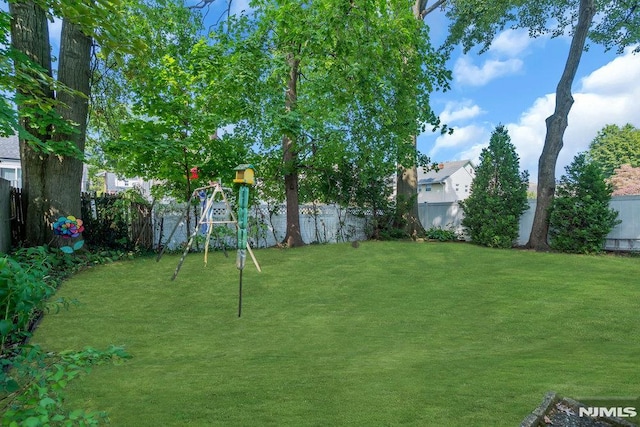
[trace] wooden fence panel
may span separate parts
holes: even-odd
[[[6,253],[10,250],[11,244],[11,213],[10,192],[11,190],[9,181],[0,178],[0,253]]]
[[[10,198],[11,208],[11,238],[12,246],[17,247],[26,239],[26,202],[22,190],[17,188],[11,188]]]

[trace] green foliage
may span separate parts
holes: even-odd
[[[453,229],[449,227],[448,228],[436,227],[432,227],[424,232],[427,239],[441,241],[439,242],[451,241],[455,241],[459,240],[459,236],[457,232]]]
[[[145,48],[119,62],[105,53],[100,55],[96,75],[101,90],[94,97],[91,126],[97,133],[99,139],[93,142],[96,146],[92,152],[94,161],[126,176],[135,176],[163,181],[162,185],[153,188],[156,198],[168,195],[187,201],[194,188],[221,178],[228,184],[233,177],[233,167],[246,162],[246,142],[226,136],[217,136],[217,130],[231,122],[232,117],[225,117],[221,111],[219,97],[233,98],[233,93],[218,94],[204,91],[208,84],[221,74],[208,75],[203,69],[198,54],[201,44],[202,17],[192,12],[179,1],[168,0],[130,6],[126,12],[126,18],[134,38],[144,41]],[[191,181],[189,170],[198,166],[200,178]]]
[[[83,236],[89,246],[104,250],[114,250],[131,251],[136,250],[136,236],[132,235],[131,224],[136,213],[135,206],[141,205],[148,207],[149,203],[144,198],[138,189],[132,189],[113,195],[104,195],[100,196],[90,195],[83,197],[82,213],[85,229]]]
[[[640,166],[640,130],[629,124],[621,127],[612,124],[606,126],[601,130],[590,144],[587,156],[590,161],[594,162],[600,167],[603,172],[605,177],[611,177],[616,169],[624,164],[628,164],[634,167]]]
[[[584,253],[597,253],[602,251],[604,241],[607,235],[620,221],[616,220],[618,212],[608,207],[613,189],[610,183],[606,182],[602,171],[597,164],[588,160],[586,153],[580,153],[574,157],[573,162],[565,168],[566,174],[562,176],[556,191],[556,195],[550,209],[550,224],[549,231],[552,248],[563,252]]]
[[[449,48],[461,42],[464,50],[468,51],[478,45],[482,52],[487,51],[497,34],[507,28],[526,28],[533,37],[544,35],[559,37],[574,32],[580,1],[560,1],[556,0],[532,1],[511,0],[488,2],[484,0],[462,0],[464,1],[447,2],[446,16],[451,20],[447,42]],[[591,25],[588,37],[592,41],[601,45],[608,49],[616,48],[618,53],[622,53],[625,47],[632,45],[637,53],[640,49],[640,30],[640,15],[636,9],[636,5],[612,1],[595,1],[594,6],[599,19]]]
[[[47,275],[51,268],[49,257],[43,248],[24,250],[24,254],[31,258],[28,263],[22,264],[12,257],[6,256],[0,260],[0,353],[7,353],[7,345],[14,345],[24,339],[29,333],[30,326],[34,318],[45,310],[46,302],[55,292],[54,284],[45,282],[43,278]]]
[[[445,87],[450,77],[444,66],[444,57],[430,47],[427,29],[411,15],[410,5],[402,1],[394,1],[382,7],[379,3],[365,1],[356,7],[331,0],[324,0],[307,4],[298,1],[272,2],[255,2],[252,17],[234,17],[218,29],[211,44],[199,46],[200,65],[212,81],[206,90],[228,114],[237,116],[234,134],[246,141],[255,141],[258,152],[264,158],[259,165],[265,185],[261,190],[269,190],[273,199],[284,199],[282,176],[300,173],[299,198],[301,204],[318,200],[343,204],[354,202],[363,207],[376,203],[365,192],[377,191],[376,197],[384,192],[378,177],[374,183],[370,178],[393,175],[397,163],[415,164],[415,151],[410,143],[410,135],[415,135],[425,123],[440,125],[429,105],[429,94],[437,87]],[[292,141],[295,161],[284,164],[283,135]],[[283,90],[289,84],[296,84],[296,102],[286,107]],[[292,83],[291,72],[297,78]]]
[[[527,199],[528,171],[519,172],[519,159],[505,127],[500,125],[493,131],[488,148],[483,149],[480,156],[480,164],[476,170],[476,175],[471,186],[471,196],[460,203],[464,211],[464,217],[462,224],[468,232],[472,241],[478,244],[491,247],[510,248],[518,237],[519,229],[519,218],[528,206]]]
[[[80,410],[69,411],[64,407],[62,391],[71,380],[94,365],[110,361],[116,363],[129,356],[120,348],[113,347],[104,352],[89,348],[76,352],[53,353],[44,351],[37,346],[24,345],[25,340],[30,337],[35,322],[44,312],[56,312],[77,302],[64,297],[53,299],[60,280],[84,265],[106,262],[108,258],[103,255],[70,256],[59,251],[52,252],[46,247],[34,247],[19,250],[0,259],[0,410],[3,414],[1,424],[10,426],[75,425],[95,425],[106,415]]]
[[[17,354],[9,359],[0,359],[0,394],[1,398],[0,409],[3,413],[2,424],[9,426],[19,426],[77,425],[88,426],[97,425],[102,421],[108,420],[105,412],[88,412],[81,409],[69,410],[64,404],[64,390],[70,381],[82,374],[90,371],[91,367],[109,362],[117,364],[130,356],[120,347],[111,347],[104,352],[88,347],[81,351],[69,351],[58,353],[46,352],[38,346],[22,346]]]

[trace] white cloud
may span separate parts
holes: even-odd
[[[576,154],[586,150],[599,131],[607,124],[623,125],[629,123],[640,129],[640,105],[637,101],[640,97],[640,55],[634,55],[629,51],[617,58],[582,79],[580,88],[573,93],[574,102],[568,118],[568,126],[564,135],[564,144],[557,161],[556,176],[560,177],[564,172],[564,167],[570,164]],[[548,94],[535,101],[532,107],[522,114],[518,122],[506,125],[512,140],[520,157],[521,168],[530,170],[532,182],[537,180],[537,163],[543,147],[546,133],[545,119],[553,113],[556,94]]]
[[[640,81],[640,68],[637,64],[640,59],[640,54],[632,54],[633,48],[628,48],[623,55],[617,57],[609,63],[585,77],[580,81],[581,85],[580,92],[587,92],[605,94],[620,94],[627,93],[636,83]]]
[[[477,117],[483,113],[483,111],[477,104],[473,104],[472,100],[465,100],[461,102],[447,102],[444,110],[439,116],[442,122],[443,123],[449,125],[454,122],[467,120]]]
[[[513,57],[518,56],[524,52],[536,40],[529,37],[528,31],[524,29],[517,29],[515,30],[505,30],[497,36],[491,45],[489,52],[500,55],[505,55],[508,57]]]
[[[511,123],[506,125],[511,141],[515,147],[520,159],[520,169],[530,171],[532,180],[536,180],[534,175],[537,174],[537,163],[543,147],[546,133],[546,125],[545,121],[548,116],[552,114],[554,109],[555,95],[549,94],[536,100],[531,108],[523,113],[517,123]]]
[[[472,125],[468,126],[454,128],[454,131],[452,135],[447,134],[438,136],[433,147],[429,153],[429,157],[434,159],[439,151],[446,148],[450,148],[459,147],[463,149],[471,144],[475,144],[479,141],[488,141],[488,134],[485,127],[478,125]]]
[[[523,61],[516,58],[508,59],[503,61],[494,59],[485,61],[482,67],[478,67],[470,60],[468,56],[463,56],[455,62],[453,73],[454,78],[457,82],[463,85],[478,86],[482,86],[495,79],[502,76],[514,74],[520,71],[523,66]]]

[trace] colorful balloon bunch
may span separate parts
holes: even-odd
[[[54,234],[58,235],[64,238],[74,238],[79,236],[84,230],[83,221],[80,219],[70,215],[71,216],[65,217],[61,217],[53,224],[53,228]]]

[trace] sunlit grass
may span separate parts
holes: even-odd
[[[346,244],[255,251],[264,272],[258,274],[248,258],[244,276],[243,316],[238,319],[238,276],[233,255],[212,254],[205,269],[202,255],[189,255],[176,281],[169,281],[179,257],[166,255],[158,264],[152,257],[98,267],[78,274],[63,285],[59,294],[80,300],[82,305],[60,314],[46,316],[33,341],[53,350],[124,345],[133,358],[120,366],[100,366],[70,386],[69,405],[108,411],[114,426],[264,426],[396,425],[435,426],[517,426],[550,389],[567,396],[640,396],[640,321],[640,258],[596,257],[485,249],[467,244],[364,242],[356,249]]]

